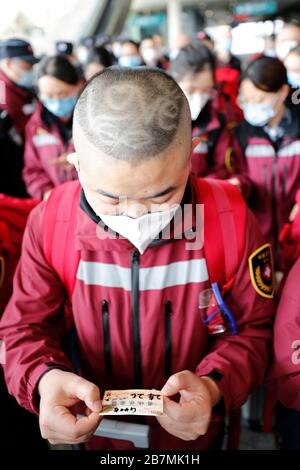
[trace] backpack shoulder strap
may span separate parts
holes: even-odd
[[[207,178],[203,179],[195,178],[198,194],[197,200],[204,204],[204,249],[211,281],[216,283],[225,290],[230,287],[234,279],[242,258],[244,252],[246,217],[246,205],[239,190],[228,183],[223,181]]]
[[[76,274],[79,262],[79,252],[75,249],[74,238],[81,187],[78,181],[72,181],[59,186],[52,191],[49,198],[46,203],[45,207],[43,225],[43,246],[46,259],[50,266],[52,266],[62,281],[68,294],[70,300],[76,279]]]

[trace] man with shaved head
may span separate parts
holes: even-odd
[[[191,137],[191,118],[187,99],[175,81],[165,73],[151,68],[112,68],[90,79],[81,93],[74,113],[74,141],[76,152],[69,157],[78,171],[79,182],[71,182],[53,190],[49,199],[38,206],[31,215],[24,239],[22,256],[15,278],[14,292],[0,325],[0,336],[4,341],[6,352],[5,374],[9,390],[23,407],[40,414],[41,435],[52,443],[76,444],[86,442],[89,449],[131,449],[130,435],[114,433],[113,437],[92,437],[100,423],[101,399],[105,390],[150,389],[162,390],[164,411],[161,416],[142,418],[130,416],[129,421],[149,426],[149,447],[156,449],[221,449],[225,414],[245,403],[251,390],[262,382],[268,365],[273,288],[272,263],[269,245],[264,244],[255,220],[248,211],[237,189],[224,182],[200,180],[191,174],[191,153],[200,140]],[[74,360],[74,346],[69,356],[62,346],[65,327],[71,323],[76,331],[78,356]],[[67,301],[72,304],[72,315],[68,314]],[[76,411],[86,416],[77,419]],[[137,435],[145,428],[136,428]],[[126,416],[116,418],[126,422]]]

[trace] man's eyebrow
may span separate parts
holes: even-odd
[[[109,198],[117,200],[122,199],[124,199],[125,196],[118,196],[108,193],[107,192],[100,189],[97,189],[96,191],[97,193]],[[149,197],[146,198],[148,199],[152,199],[166,195],[173,191],[175,188],[172,186],[171,186],[162,191],[161,192]]]

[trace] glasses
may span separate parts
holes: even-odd
[[[199,310],[202,321],[208,328],[210,335],[220,335],[228,332],[231,336],[237,335],[238,330],[236,321],[224,301],[218,286],[217,283],[212,283],[211,288],[202,291],[199,295]]]

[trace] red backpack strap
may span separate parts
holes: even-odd
[[[76,277],[79,261],[79,251],[75,250],[75,232],[81,187],[78,181],[72,181],[59,186],[52,191],[49,198],[46,203],[45,207],[43,225],[43,246],[46,259],[50,266],[52,266],[65,286],[70,300],[71,299]]]
[[[198,194],[197,200],[204,204],[204,249],[211,281],[216,283],[225,290],[232,283],[242,258],[244,252],[246,217],[246,205],[239,190],[232,185],[226,182],[209,178],[201,179],[195,178]]]

